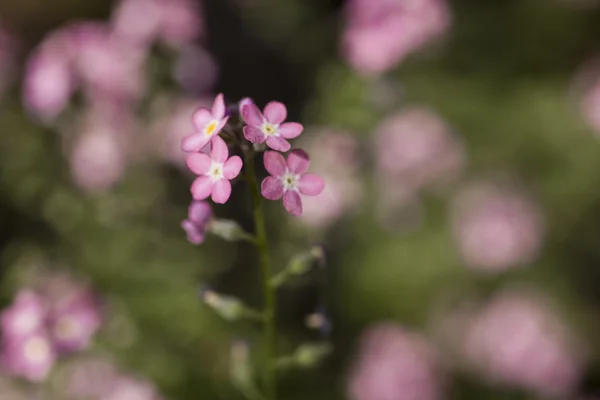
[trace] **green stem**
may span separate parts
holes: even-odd
[[[275,291],[273,287],[270,283],[272,273],[271,271],[264,214],[262,209],[260,189],[257,182],[253,156],[249,154],[246,158],[246,164],[248,168],[248,178],[252,192],[253,204],[253,211],[256,229],[256,244],[259,254],[263,288],[264,304],[264,354],[266,366],[264,370],[263,380],[266,397],[267,400],[276,400],[276,374],[275,369],[270,366],[276,358],[276,343],[275,316],[276,312]]]

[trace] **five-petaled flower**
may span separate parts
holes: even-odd
[[[208,226],[212,218],[212,210],[210,204],[205,201],[193,201],[190,205],[188,211],[188,218],[181,223],[181,226],[187,234],[188,241],[194,244],[200,244],[204,242],[205,237]]]
[[[198,153],[190,154],[185,161],[189,169],[199,176],[193,183],[191,187],[191,192],[195,200],[203,200],[211,196],[214,202],[222,204],[226,202],[229,198],[232,190],[230,180],[234,179],[239,174],[243,164],[241,158],[237,156],[228,157],[229,153],[226,142],[220,137],[216,135],[212,140],[211,145],[210,156],[203,153]]]
[[[264,197],[270,200],[277,200],[283,196],[283,203],[286,210],[294,216],[298,216],[302,214],[302,202],[300,197],[300,193],[304,195],[313,196],[319,195],[324,188],[324,180],[319,176],[315,174],[306,174],[310,163],[309,158],[306,152],[300,149],[295,149],[290,152],[286,161],[280,153],[272,151],[265,152],[264,157],[264,166],[271,176],[265,178],[261,185],[261,192]]]
[[[188,152],[197,152],[201,150],[210,143],[212,139],[216,137],[226,124],[229,118],[226,114],[226,109],[223,94],[218,94],[213,103],[212,110],[201,108],[196,111],[192,117],[194,125],[197,131],[183,139],[182,150]]]
[[[265,106],[263,115],[255,104],[251,102],[242,105],[241,110],[242,117],[247,125],[243,129],[244,137],[252,143],[266,143],[271,149],[284,152],[287,152],[291,147],[289,143],[286,139],[292,139],[297,137],[303,132],[303,127],[300,123],[292,122],[283,123],[287,116],[287,109],[283,103],[272,101]]]

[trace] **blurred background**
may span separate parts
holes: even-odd
[[[281,269],[289,258],[317,243],[325,249],[325,266],[279,291],[279,349],[286,355],[303,343],[330,342],[334,352],[319,362],[308,362],[280,373],[281,399],[420,400],[451,399],[598,399],[600,395],[600,63],[600,1],[593,0],[205,0],[1,0],[0,5],[0,302],[2,309],[0,399],[120,400],[187,399],[243,399],[230,377],[232,366],[253,357],[260,344],[260,327],[250,322],[225,322],[203,302],[198,289],[206,286],[260,308],[261,294],[255,248],[210,237],[199,247],[188,242],[180,224],[187,216],[193,174],[186,170],[180,139],[193,132],[191,113],[221,92],[232,107],[248,95],[261,107],[273,99],[287,104],[290,120],[302,122],[306,130],[292,145],[309,151],[312,171],[323,175],[328,185],[320,196],[306,199],[303,217],[293,218],[276,202],[265,203],[274,265]],[[215,213],[252,229],[249,192],[239,183],[227,205],[214,206]],[[316,311],[331,329],[318,331],[306,326],[306,317]]]

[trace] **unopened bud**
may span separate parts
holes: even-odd
[[[328,343],[308,343],[302,345],[294,352],[294,356],[295,364],[301,367],[311,367],[315,366],[320,363],[323,359],[331,353],[332,349],[331,345]]]
[[[236,222],[232,220],[220,219],[215,219],[208,225],[208,231],[216,236],[228,241],[237,241],[241,240],[254,241],[253,236],[248,233],[242,229],[240,225]]]
[[[223,318],[230,321],[236,320],[242,318],[245,313],[245,307],[242,302],[235,298],[221,295],[209,289],[204,289],[201,294],[204,302]]]

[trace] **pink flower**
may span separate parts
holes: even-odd
[[[286,139],[292,139],[297,137],[303,132],[303,127],[301,124],[294,122],[283,123],[287,116],[287,110],[284,104],[274,101],[267,104],[264,109],[264,116],[253,102],[248,102],[242,107],[241,112],[243,119],[247,125],[243,129],[244,137],[252,143],[266,143],[271,149],[279,151],[286,152],[292,147]]]
[[[188,219],[184,220],[181,224],[182,227],[187,234],[188,241],[194,244],[200,244],[204,242],[206,232],[208,224],[212,218],[212,210],[208,202],[204,201],[193,201],[189,207],[188,212]]]
[[[233,156],[228,158],[229,153],[226,142],[219,136],[215,136],[211,143],[210,156],[203,153],[197,153],[189,155],[186,161],[188,168],[193,172],[199,176],[193,183],[191,187],[191,192],[195,200],[203,200],[211,196],[213,201],[217,203],[223,204],[229,199],[231,192],[231,185],[230,181],[239,175],[243,162],[239,156]]]
[[[33,291],[25,289],[20,291],[11,306],[2,312],[1,318],[3,339],[19,339],[25,336],[31,335],[39,332],[43,327],[46,314],[42,299]]]
[[[301,216],[303,209],[300,194],[311,196],[317,196],[322,192],[325,186],[324,180],[319,176],[315,174],[306,174],[310,164],[308,155],[302,149],[293,149],[288,156],[287,162],[281,154],[273,151],[267,151],[264,155],[264,166],[271,176],[265,178],[261,185],[261,192],[264,197],[270,200],[279,200],[283,195],[283,203],[286,210],[294,216]]]
[[[207,50],[201,47],[193,46],[184,46],[180,51],[177,59],[173,67],[173,75],[181,87],[189,93],[202,94],[207,92],[214,84],[218,76],[218,67],[214,58]]]
[[[362,335],[359,346],[358,357],[349,375],[348,390],[350,400],[434,400],[443,398],[440,382],[436,353],[425,339],[414,333],[407,331],[400,327],[389,323],[383,323],[370,328]]]
[[[32,381],[38,382],[46,379],[55,361],[55,355],[51,343],[45,335],[40,333],[23,337],[18,340],[10,341],[4,344],[3,352],[0,359],[2,366],[9,374],[22,377]]]
[[[187,152],[196,152],[201,150],[215,137],[216,137],[226,124],[229,118],[226,114],[226,108],[223,94],[218,94],[215,99],[212,106],[212,111],[205,108],[198,109],[192,116],[194,125],[197,131],[196,133],[186,136],[183,140],[182,149]]]
[[[158,398],[158,394],[154,385],[147,381],[125,376],[122,376],[115,379],[106,395],[101,397],[101,400],[155,400]]]
[[[85,290],[81,290],[76,295],[72,297],[65,303],[53,310],[50,320],[52,339],[57,350],[61,352],[71,352],[87,348],[93,336],[99,328],[102,321],[99,304],[91,293]]]

